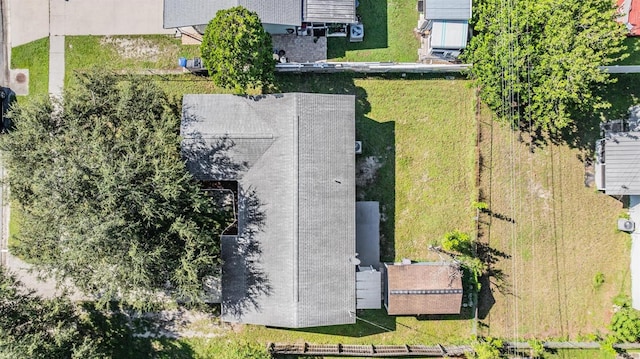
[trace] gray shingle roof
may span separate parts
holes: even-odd
[[[426,19],[431,20],[437,19],[438,20],[468,20],[471,18],[472,0],[425,0],[424,9],[424,14]]]
[[[305,22],[356,23],[357,21],[356,15],[355,0],[305,0],[303,7],[304,11],[303,18]]]
[[[606,133],[604,149],[605,167],[605,193],[611,195],[640,195],[640,132],[626,132],[622,133]]]
[[[301,25],[302,15],[302,0],[164,0],[164,7],[163,24],[164,28],[174,28],[186,26],[202,25],[207,24],[215,17],[217,11],[230,8],[239,5],[257,13],[263,23],[290,25],[294,26]]]
[[[237,268],[247,264],[237,256],[242,246],[226,238],[223,244],[223,315],[225,320],[292,328],[355,323],[349,312],[355,312],[355,267],[348,259],[355,254],[355,100],[354,96],[294,93],[290,94],[264,96],[257,99],[228,95],[185,95],[183,99],[183,122],[181,128],[184,149],[195,143],[213,144],[225,137],[236,144],[227,153],[234,162],[244,164],[236,171],[224,172],[203,164],[207,160],[202,157],[188,157],[187,164],[200,179],[239,179],[242,201],[249,201],[253,190],[259,203],[259,210],[265,218],[253,235],[262,253],[255,264],[267,279],[270,290],[251,295],[255,305],[233,305],[242,301],[236,297],[246,294],[248,270]],[[241,216],[239,227],[240,233],[249,233],[250,219]],[[239,241],[248,239],[241,234]]]

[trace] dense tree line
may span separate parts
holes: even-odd
[[[214,273],[214,267],[219,261],[219,211],[200,189],[198,184],[189,174],[181,157],[179,133],[180,111],[159,88],[149,81],[135,78],[118,78],[113,75],[100,73],[77,75],[79,85],[65,93],[64,101],[59,103],[43,100],[21,104],[13,109],[14,129],[0,138],[12,199],[22,211],[21,229],[13,252],[23,257],[47,274],[70,281],[86,294],[100,298],[101,304],[117,298],[142,309],[153,302],[159,291],[167,290],[175,298],[198,300],[200,296],[203,278]]]
[[[480,87],[482,100],[497,113],[499,117],[512,120],[514,125],[530,123],[534,129],[554,132],[573,124],[572,113],[590,111],[609,106],[598,93],[596,86],[612,82],[608,74],[600,70],[599,66],[607,65],[622,54],[625,27],[615,21],[617,13],[612,0],[542,0],[538,1],[498,0],[476,0],[474,4],[474,29],[476,33],[464,55],[464,60],[474,65],[471,74]]]

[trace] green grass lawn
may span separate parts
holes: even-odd
[[[624,43],[627,47],[626,53],[630,56],[623,60],[614,64],[623,65],[640,65],[640,37],[627,37],[624,41]]]
[[[612,313],[612,300],[617,294],[630,294],[630,235],[616,231],[616,220],[627,211],[621,201],[597,192],[594,188],[585,186],[585,164],[583,160],[591,157],[595,140],[599,138],[598,124],[603,119],[616,119],[625,117],[629,106],[637,102],[640,95],[640,75],[616,75],[617,83],[603,87],[601,93],[613,106],[600,112],[578,115],[576,132],[565,137],[566,143],[549,143],[532,151],[526,144],[519,141],[520,134],[505,125],[491,122],[490,116],[486,113],[481,127],[484,141],[482,147],[483,169],[481,187],[492,215],[483,215],[483,239],[492,248],[505,253],[509,258],[500,258],[493,267],[503,273],[502,279],[493,278],[493,293],[483,291],[480,314],[484,335],[512,338],[579,338],[589,334],[606,333]],[[603,276],[604,282],[600,285],[594,285],[596,276]]]
[[[181,45],[180,40],[166,35],[147,35],[143,36],[114,36],[110,37],[96,36],[66,36],[65,69],[65,85],[69,85],[75,70],[90,70],[96,67],[109,70],[120,71],[124,69],[128,71],[147,70],[151,73],[155,70],[172,70],[179,69],[177,62],[179,57],[189,57],[198,56],[199,52],[198,46],[190,45]]]
[[[356,12],[361,15],[365,32],[364,41],[359,43],[350,43],[347,38],[329,38],[328,45],[328,58],[337,61],[354,61],[363,62],[372,61],[413,62],[417,61],[418,55],[419,41],[413,32],[417,24],[419,15],[416,8],[416,1],[410,0],[361,0]]]
[[[14,69],[29,69],[29,96],[45,95],[48,93],[49,51],[49,37],[13,48],[11,55],[11,67]]]
[[[19,207],[15,202],[11,202],[10,208],[9,225],[9,234],[8,243],[9,247],[17,245],[17,240],[15,236],[20,233],[20,229],[22,216],[22,212]]]

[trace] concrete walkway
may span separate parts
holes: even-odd
[[[631,234],[632,239],[630,268],[631,276],[632,307],[640,310],[640,196],[631,195],[633,196],[629,196],[629,211],[630,219],[636,223],[636,228]]]
[[[50,35],[49,60],[49,95],[60,98],[62,95],[64,85],[65,69],[65,36],[61,35]]]
[[[78,35],[133,35],[156,34],[173,34],[175,29],[163,29],[163,0],[5,0],[8,5],[9,19],[10,47],[18,46],[44,37],[49,36],[50,40],[49,67],[49,93],[53,96],[60,96],[64,85],[65,69],[65,36]]]

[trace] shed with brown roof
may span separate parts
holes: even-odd
[[[451,314],[460,314],[463,294],[462,279],[462,274],[458,264],[451,262],[434,262],[412,263],[406,260],[401,263],[385,264],[385,306],[389,315]]]

